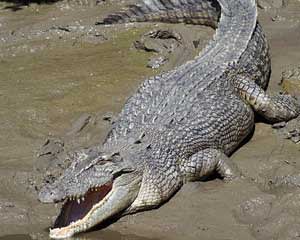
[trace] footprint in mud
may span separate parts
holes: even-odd
[[[300,236],[300,222],[299,218],[300,200],[300,175],[295,176],[290,176],[274,177],[273,182],[269,184],[269,189],[258,195],[241,203],[238,208],[234,210],[234,214],[237,220],[243,224],[248,224],[252,234],[256,239],[270,239],[287,240],[298,239]]]
[[[239,209],[235,210],[235,214],[238,220],[243,223],[250,224],[259,224],[267,218],[272,208],[272,204],[276,197],[271,195],[263,194],[261,195],[256,197],[248,200],[239,205]]]

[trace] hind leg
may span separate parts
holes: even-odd
[[[270,96],[250,78],[246,75],[240,74],[234,81],[234,85],[237,91],[244,100],[251,105],[253,109],[269,121],[273,122],[288,121],[292,119],[297,117],[300,113],[300,105],[292,96],[288,95],[279,95]]]

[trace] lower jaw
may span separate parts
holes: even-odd
[[[67,238],[72,236],[76,233],[75,229],[70,226],[68,226],[68,227],[52,229],[50,229],[50,235],[49,233],[50,238],[59,239]]]
[[[79,220],[75,222],[74,222],[69,225],[65,227],[59,228],[50,229],[49,237],[55,239],[62,239],[71,237],[77,233],[83,232],[89,229],[90,228],[83,220]]]

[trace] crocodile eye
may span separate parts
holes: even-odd
[[[114,152],[116,153],[113,153],[111,157],[116,157],[120,156],[120,153],[118,152]]]
[[[142,143],[141,140],[137,140],[133,143],[136,144],[141,144]]]

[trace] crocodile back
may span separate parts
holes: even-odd
[[[128,100],[106,139],[104,145],[108,150],[111,146],[125,143],[127,139],[140,139],[140,136],[144,136],[143,141],[152,146],[151,156],[157,159],[163,159],[162,154],[166,154],[170,157],[174,155],[190,155],[198,149],[209,147],[221,148],[228,154],[233,151],[251,130],[254,122],[253,113],[250,106],[243,102],[235,93],[227,74],[229,70],[243,68],[249,71],[261,71],[262,75],[267,76],[263,67],[263,63],[256,63],[258,59],[267,57],[260,55],[254,46],[261,44],[260,50],[266,48],[265,42],[260,43],[261,33],[256,21],[257,13],[254,1],[238,0],[221,0],[222,12],[219,24],[213,39],[198,57],[166,73],[148,79],[140,86],[135,94]],[[242,61],[251,55],[252,61]],[[260,77],[255,80],[260,82]],[[263,79],[261,85],[265,84]]]

